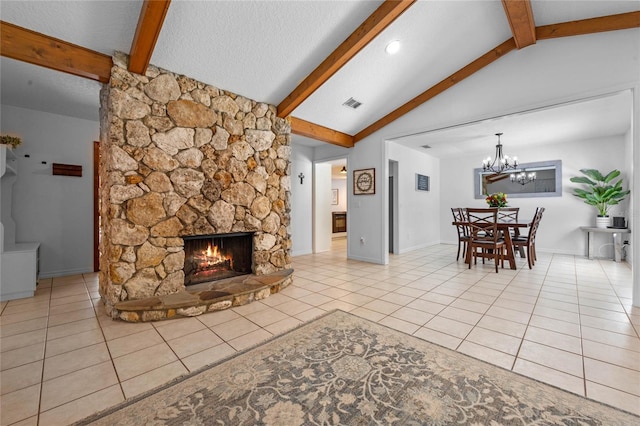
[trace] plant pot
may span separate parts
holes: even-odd
[[[596,215],[596,227],[599,228],[607,228],[609,225],[610,227],[610,217],[608,216],[602,216],[598,215],[597,217]]]

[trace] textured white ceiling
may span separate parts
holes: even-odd
[[[11,1],[3,0],[0,4],[0,15],[2,20],[41,33],[97,51],[111,56],[115,50],[129,53],[143,0],[107,0],[61,1],[57,0],[39,1],[27,0]]]
[[[203,2],[184,1],[172,2],[151,60],[153,64],[253,99],[277,105],[326,57],[364,21],[379,5],[382,1],[225,1]]]
[[[377,8],[382,1],[309,0],[199,1],[172,0],[151,60],[153,64],[259,101],[278,104],[325,58]],[[509,26],[500,0],[466,1],[423,0],[414,5],[304,103],[293,112],[294,116],[352,134],[357,132],[451,74],[510,37]],[[142,0],[112,1],[13,1],[1,0],[0,19],[106,54],[116,51],[129,51],[142,4]],[[7,59],[0,58],[1,103],[94,120],[98,120],[98,83]],[[574,0],[532,0],[535,24],[542,25],[639,10],[640,1]],[[402,40],[401,50],[394,56],[388,56],[383,49],[390,39]],[[350,110],[340,104],[352,96],[364,104],[357,110]],[[420,128],[420,122],[407,122],[408,128]],[[589,124],[602,128],[596,116]],[[490,72],[491,65],[483,71]]]
[[[99,93],[102,86],[99,82],[76,76],[51,70],[3,57],[0,60],[0,101],[4,104],[95,121],[99,121]]]
[[[534,17],[535,25],[540,26],[583,19],[587,19],[602,16],[624,13],[639,10],[640,5],[638,0],[536,0],[531,0],[532,10]]]

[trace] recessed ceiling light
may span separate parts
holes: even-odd
[[[398,40],[394,40],[387,44],[385,48],[386,53],[392,55],[398,52],[400,48],[400,41]]]

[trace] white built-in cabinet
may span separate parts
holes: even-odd
[[[5,145],[0,145],[0,269],[0,301],[30,297],[34,295],[37,281],[39,257],[39,243],[17,243],[15,235],[15,224],[12,212],[12,196],[13,186],[17,178],[17,160],[14,152]]]

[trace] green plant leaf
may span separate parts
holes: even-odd
[[[601,173],[601,172],[595,169],[580,169],[581,172],[586,175],[593,180],[597,182],[600,181],[604,181],[604,177]]]
[[[591,185],[595,185],[596,183],[590,180],[589,178],[585,177],[573,177],[569,179],[571,180],[570,181],[575,183],[579,183]]]
[[[613,170],[605,176],[602,180],[607,183],[614,179],[615,178],[620,175],[621,172],[618,170]]]

